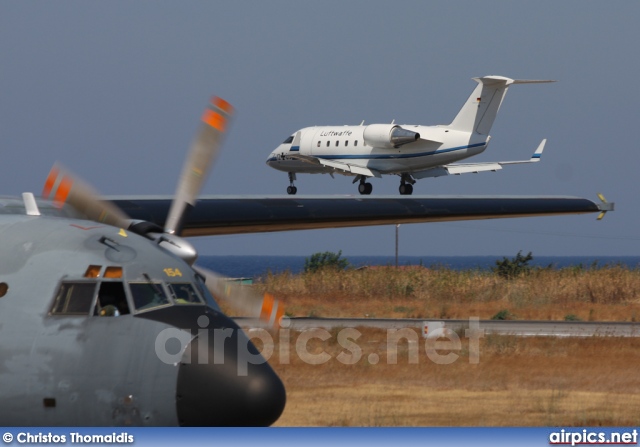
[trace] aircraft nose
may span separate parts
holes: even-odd
[[[224,329],[210,330],[195,337],[187,349],[191,349],[191,361],[181,363],[179,368],[176,398],[177,411],[180,425],[185,426],[267,426],[276,421],[283,411],[286,400],[285,388],[280,379],[234,322],[228,319]]]

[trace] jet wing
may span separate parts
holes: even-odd
[[[299,154],[289,154],[290,157],[299,160],[332,168],[344,174],[349,175],[353,174],[356,175],[362,175],[368,177],[382,177],[379,171],[360,166],[350,164],[307,155]]]
[[[205,196],[199,199],[186,218],[183,229],[183,236],[197,236],[347,227],[432,222],[587,213],[603,213],[613,209],[613,203],[597,203],[583,198],[563,196],[368,196]],[[107,197],[131,218],[153,222],[163,227],[171,204],[171,197],[139,197]]]
[[[545,138],[539,145],[532,156],[529,160],[495,162],[475,163],[456,163],[433,168],[423,171],[415,172],[411,174],[414,178],[419,179],[430,177],[436,177],[448,175],[459,175],[465,173],[475,173],[487,171],[496,171],[502,169],[502,167],[506,165],[530,163],[534,163],[539,161],[547,140]]]

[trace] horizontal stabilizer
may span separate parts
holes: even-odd
[[[514,79],[513,84],[528,84],[547,83],[551,83],[558,82],[555,80],[515,80]]]

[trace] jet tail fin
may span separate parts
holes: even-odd
[[[486,77],[473,78],[478,84],[455,118],[449,126],[445,126],[451,129],[469,132],[473,132],[484,135],[488,135],[504,98],[510,85],[515,84],[540,83],[556,82],[551,80],[516,80],[500,76],[484,76]]]

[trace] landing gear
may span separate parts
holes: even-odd
[[[415,181],[411,176],[410,174],[402,174],[401,177],[401,181],[399,189],[400,194],[403,195],[411,195],[413,191],[413,186],[412,186],[415,182]]]
[[[413,186],[410,184],[408,184],[402,183],[399,188],[399,191],[401,195],[411,195],[413,191]]]
[[[287,187],[287,194],[291,195],[295,195],[297,192],[297,188],[294,184],[295,179],[296,181],[296,176],[294,172],[289,172],[288,175],[290,183],[290,186]]]
[[[370,195],[373,189],[373,187],[371,183],[367,183],[366,181],[366,177],[362,176],[360,176],[360,182],[358,186],[358,190],[361,195]]]

